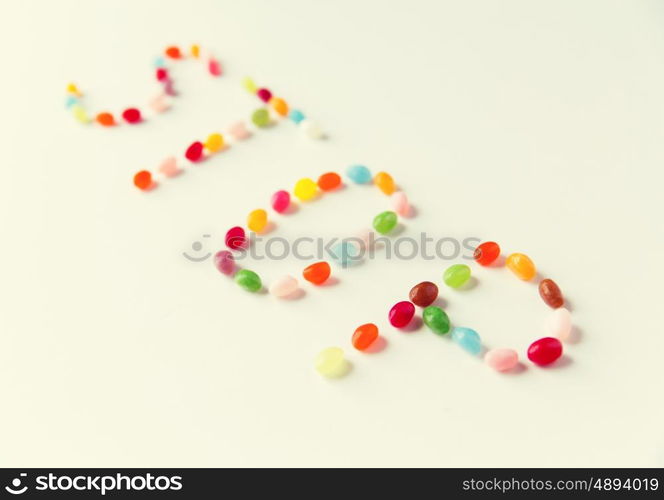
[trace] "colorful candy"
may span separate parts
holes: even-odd
[[[388,318],[391,325],[397,328],[402,328],[407,326],[413,318],[415,311],[414,305],[408,301],[402,301],[395,304],[389,311]]]
[[[571,334],[572,328],[572,320],[570,311],[568,309],[560,307],[551,313],[551,315],[548,319],[547,332],[549,336],[557,338],[562,341],[568,340]]]
[[[168,70],[166,68],[160,67],[156,69],[155,74],[157,80],[161,82],[164,81],[168,80],[169,78]]]
[[[127,108],[122,112],[122,116],[125,121],[130,124],[136,124],[141,122],[142,118],[140,111],[136,108]]]
[[[518,356],[517,352],[511,349],[503,348],[499,348],[495,349],[492,349],[487,352],[484,359],[486,364],[495,370],[501,372],[506,372],[514,368],[518,362]]]
[[[260,277],[254,272],[250,270],[246,269],[240,269],[235,275],[235,282],[240,286],[246,290],[250,292],[254,293],[258,291],[262,288],[262,283]]]
[[[169,58],[174,59],[180,59],[182,56],[180,49],[176,46],[170,46],[165,49],[165,53]]]
[[[318,179],[317,183],[319,188],[323,191],[331,191],[336,189],[341,186],[341,177],[337,173],[329,172],[321,175]]]
[[[251,134],[247,129],[245,123],[240,121],[241,122],[236,122],[229,128],[229,132],[233,138],[239,141],[247,139]]]
[[[257,97],[263,101],[263,102],[268,103],[272,97],[272,95],[271,91],[265,88],[261,88],[256,91],[256,93]]]
[[[374,218],[373,223],[373,227],[379,234],[385,235],[389,233],[396,227],[398,220],[396,213],[391,211],[386,211],[379,214]]]
[[[192,162],[196,162],[202,159],[203,153],[203,149],[204,147],[202,143],[198,141],[195,141],[189,146],[185,152],[185,156],[188,160]]]
[[[452,332],[452,340],[469,353],[473,355],[478,355],[481,353],[482,349],[481,341],[478,333],[473,329],[465,327],[455,327]]]
[[[104,126],[108,127],[116,125],[115,120],[112,114],[107,112],[101,112],[103,113],[99,113],[96,117],[96,121],[103,126]]]
[[[546,304],[555,309],[559,308],[563,305],[564,301],[562,293],[559,287],[553,280],[549,279],[543,279],[539,284],[538,289],[541,297]]]
[[[256,93],[257,91],[257,87],[253,80],[249,77],[245,77],[242,82],[243,87],[249,92],[252,93]]]
[[[320,285],[324,283],[330,277],[331,271],[330,265],[325,261],[321,261],[310,265],[303,270],[303,275],[304,279],[311,283],[316,285]]]
[[[192,57],[197,58],[199,57],[200,53],[200,46],[195,44],[191,46],[190,51]]]
[[[379,334],[378,327],[372,323],[368,323],[358,327],[354,332],[352,338],[352,345],[358,350],[363,351],[369,348],[377,339]]]
[[[169,109],[170,105],[169,101],[168,101],[165,93],[161,92],[150,100],[148,104],[153,111],[157,113],[161,113]]]
[[[354,183],[359,184],[366,184],[371,182],[372,178],[370,170],[366,166],[360,165],[354,165],[347,168],[346,174]]]
[[[82,94],[75,83],[69,83],[66,88],[66,91],[70,94],[77,97],[82,97]]]
[[[549,337],[545,337],[534,342],[528,347],[527,354],[529,360],[538,365],[543,366],[549,365],[561,357],[562,353],[562,345],[559,339]]]
[[[330,248],[330,257],[336,262],[343,267],[349,267],[358,261],[360,254],[359,248],[353,243],[347,241],[343,241]]]
[[[270,124],[270,116],[268,110],[264,108],[260,108],[253,112],[252,117],[252,121],[256,126],[261,128],[266,127]]]
[[[79,104],[75,104],[70,108],[75,119],[81,123],[89,123],[91,120],[86,110]]]
[[[288,106],[285,100],[281,98],[276,97],[272,97],[270,101],[270,105],[271,105],[275,112],[281,116],[286,116],[289,110]]]
[[[428,306],[423,311],[423,323],[427,326],[436,334],[443,335],[449,332],[450,328],[450,321],[448,315],[440,307],[434,306]]]
[[[308,201],[313,199],[317,195],[318,191],[318,185],[312,180],[308,178],[304,178],[299,180],[296,184],[293,192],[296,197],[301,201]]]
[[[391,175],[385,172],[380,172],[375,175],[373,180],[375,185],[385,194],[389,196],[395,192],[396,188],[395,183]]]
[[[298,283],[296,279],[292,276],[286,275],[274,281],[270,287],[269,292],[276,297],[281,298],[287,298],[293,295],[298,289]]]
[[[319,124],[312,120],[306,118],[299,123],[300,130],[308,137],[312,139],[319,139],[323,137],[323,132]]]
[[[212,153],[217,152],[224,147],[224,139],[222,135],[218,133],[213,133],[209,135],[204,144],[205,149]]]
[[[133,181],[136,187],[142,190],[147,190],[151,188],[153,184],[152,176],[150,172],[146,170],[142,170],[135,174]]]
[[[393,207],[395,212],[399,215],[403,217],[409,217],[411,210],[408,199],[405,193],[401,191],[397,191],[392,194],[391,198]]]
[[[164,159],[158,168],[158,171],[167,177],[173,177],[177,175],[181,172],[177,165],[177,161],[175,157],[171,156]]]
[[[428,281],[424,281],[414,286],[409,293],[409,298],[412,303],[420,307],[426,307],[432,304],[437,299],[439,291],[437,285]]]
[[[305,119],[305,116],[301,111],[294,109],[290,111],[288,116],[290,120],[294,122],[295,124],[299,124],[301,122]]]
[[[443,276],[444,283],[452,288],[459,288],[468,282],[471,276],[471,270],[469,266],[462,264],[458,264],[448,267],[445,272]]]
[[[246,234],[243,228],[239,226],[235,226],[228,230],[225,236],[225,242],[226,246],[232,250],[236,250],[245,248],[247,244]]]
[[[230,276],[234,274],[236,268],[234,258],[232,253],[226,250],[223,250],[216,253],[213,260],[215,267],[223,274]]]
[[[329,378],[334,378],[343,374],[346,363],[344,356],[343,350],[337,347],[329,347],[322,350],[317,356],[315,360],[315,368],[319,374]]]
[[[488,266],[492,264],[500,255],[500,247],[496,242],[489,241],[481,244],[475,249],[473,257],[477,263],[483,266]]]
[[[525,281],[533,279],[536,274],[536,268],[533,262],[527,255],[520,253],[513,253],[506,258],[506,266],[519,278]]]
[[[279,213],[283,213],[287,211],[290,205],[290,195],[287,191],[283,190],[279,190],[272,195],[271,202],[272,208]]]
[[[252,232],[259,233],[263,231],[267,225],[268,219],[267,212],[262,209],[258,209],[253,211],[248,215],[247,222],[247,226]]]
[[[220,76],[222,73],[222,69],[221,65],[219,61],[213,58],[210,58],[208,62],[208,70],[212,76]]]

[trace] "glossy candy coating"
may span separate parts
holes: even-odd
[[[257,97],[263,101],[263,102],[268,103],[272,97],[272,94],[270,90],[266,88],[261,88],[256,91],[256,93]]]
[[[146,170],[142,170],[135,174],[133,181],[136,187],[142,190],[149,190],[153,183],[152,176],[150,172]]]
[[[298,283],[296,279],[291,276],[287,275],[277,279],[271,284],[269,288],[269,292],[276,297],[281,298],[287,298],[294,294],[298,289]]]
[[[492,264],[500,255],[500,246],[494,242],[490,241],[482,243],[476,247],[473,256],[474,260],[479,264],[483,266],[488,266]]]
[[[243,288],[248,291],[254,293],[258,291],[262,288],[262,283],[260,277],[254,272],[250,270],[246,269],[242,269],[237,271],[235,275],[235,282]]]
[[[251,119],[254,124],[258,127],[267,127],[270,123],[270,116],[268,110],[264,108],[259,108],[253,112]]]
[[[160,67],[156,69],[155,75],[157,80],[161,82],[162,81],[167,81],[169,77],[168,70],[165,68]]]
[[[290,120],[294,122],[295,124],[299,124],[301,122],[305,119],[305,115],[300,111],[296,109],[294,109],[290,111],[288,116]]]
[[[395,191],[391,196],[392,205],[395,212],[399,215],[403,217],[409,217],[411,210],[410,205],[407,197],[405,193],[401,191]]]
[[[396,213],[391,211],[386,211],[379,214],[374,218],[373,223],[373,227],[379,234],[385,235],[389,233],[396,227],[398,220]]]
[[[461,287],[468,282],[471,276],[471,270],[469,266],[462,264],[456,264],[451,266],[446,269],[443,276],[444,283],[452,288],[457,288]]]
[[[247,227],[252,231],[259,233],[264,230],[267,225],[268,220],[268,216],[266,211],[262,209],[257,209],[249,213],[247,220]]]
[[[559,339],[548,337],[544,337],[532,343],[527,350],[527,355],[530,361],[541,366],[549,365],[561,357],[562,353],[562,345]]]
[[[66,88],[67,93],[77,97],[81,97],[82,95],[76,84],[72,83],[69,83]]]
[[[342,371],[345,364],[345,360],[343,350],[337,347],[329,347],[324,349],[316,356],[315,363],[315,368],[320,375],[331,378],[339,376]]]
[[[352,345],[358,350],[363,351],[369,348],[377,339],[379,334],[378,328],[373,322],[359,326],[354,332],[352,338]]]
[[[193,58],[198,58],[200,54],[200,49],[199,45],[195,44],[193,44],[190,48],[190,52]]]
[[[375,175],[373,180],[374,184],[385,194],[389,196],[393,194],[396,190],[396,186],[394,181],[391,175],[385,172],[380,172]]]
[[[189,146],[185,152],[185,156],[189,161],[194,162],[201,160],[203,153],[203,145],[200,141],[195,141]]]
[[[367,184],[371,182],[372,178],[370,170],[366,166],[360,165],[354,165],[347,168],[346,174],[354,183],[359,184]]]
[[[506,260],[506,267],[512,271],[517,277],[525,281],[533,279],[536,275],[536,268],[533,262],[527,255],[519,253],[513,253],[508,256]]]
[[[424,324],[428,327],[436,334],[443,335],[449,332],[450,328],[450,321],[446,312],[439,307],[435,306],[428,306],[423,311],[422,315]]]
[[[103,113],[99,113],[96,117],[96,121],[103,126],[104,126],[108,127],[116,125],[115,120],[112,114],[107,112],[101,112]]]
[[[481,340],[478,333],[473,329],[465,327],[455,327],[452,332],[452,340],[469,353],[473,355],[479,355],[482,350]]]
[[[314,199],[318,192],[318,185],[312,180],[308,178],[304,178],[297,181],[293,191],[294,195],[301,201],[308,201]]]
[[[408,301],[402,301],[395,304],[389,311],[388,318],[391,325],[397,328],[402,328],[407,326],[413,318],[415,311],[414,305]]]
[[[249,77],[245,77],[242,82],[243,87],[249,92],[252,93],[256,93],[257,91],[257,87],[254,81]]]
[[[224,147],[224,139],[222,135],[218,133],[213,133],[209,135],[204,144],[205,149],[212,153],[217,152]]]
[[[289,110],[288,105],[284,99],[277,97],[272,97],[270,101],[270,105],[271,105],[275,112],[281,116],[286,116]]]
[[[271,201],[271,205],[274,210],[279,213],[283,213],[287,211],[290,205],[290,195],[288,191],[283,190],[279,190],[272,195]]]
[[[409,298],[412,303],[419,307],[425,307],[429,306],[437,299],[439,291],[437,285],[428,281],[424,281],[414,286],[409,293]]]
[[[176,46],[170,46],[165,49],[165,55],[172,59],[180,59],[182,56],[180,49]]]
[[[560,307],[550,313],[552,315],[547,319],[546,332],[549,336],[557,338],[562,341],[568,340],[572,331],[572,320],[570,311],[566,308]]]
[[[341,186],[341,177],[337,173],[331,172],[322,174],[318,179],[317,182],[319,188],[323,191],[331,191],[336,189]]]
[[[216,268],[223,274],[230,276],[234,274],[236,267],[233,255],[230,251],[225,250],[221,250],[215,254],[213,261]]]
[[[348,267],[359,261],[360,251],[356,245],[348,241],[342,241],[331,248],[329,253],[331,258],[337,263],[343,267]]]
[[[124,120],[130,124],[135,124],[141,122],[142,118],[140,111],[136,108],[128,108],[123,111],[122,116]]]
[[[538,286],[539,294],[545,303],[554,309],[559,308],[564,304],[564,299],[561,291],[557,284],[552,279],[543,279]]]
[[[209,73],[213,76],[220,76],[222,73],[222,67],[220,63],[217,59],[213,58],[210,58],[208,62],[208,69]]]
[[[497,349],[492,349],[487,352],[484,358],[486,364],[495,370],[501,372],[505,372],[514,368],[518,362],[518,356],[517,352],[511,349],[501,348],[495,348]]]
[[[245,248],[247,244],[247,240],[245,231],[241,226],[236,226],[228,230],[225,236],[225,243],[228,248],[235,250]]]
[[[325,261],[321,261],[310,265],[306,267],[303,271],[303,275],[304,279],[311,283],[316,285],[320,285],[324,283],[329,277],[331,273],[331,269],[329,264]]]

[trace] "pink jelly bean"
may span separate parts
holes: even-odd
[[[518,362],[518,356],[517,352],[511,349],[499,348],[495,349],[492,349],[485,354],[485,363],[496,371],[504,372],[510,370],[516,366]]]
[[[392,194],[392,202],[394,210],[401,216],[406,217],[409,215],[410,209],[409,203],[406,194],[401,191],[398,191]]]
[[[290,195],[286,190],[281,190],[274,193],[271,200],[272,207],[275,211],[279,213],[283,213],[289,208],[290,204]]]
[[[236,122],[230,127],[229,132],[233,137],[234,139],[238,140],[242,140],[246,139],[250,136],[250,132],[248,131],[244,122]]]
[[[172,156],[167,158],[159,165],[158,169],[160,173],[167,177],[173,177],[177,175],[181,172],[177,165],[177,161],[175,157]]]
[[[226,275],[232,275],[235,270],[235,262],[232,253],[225,250],[223,250],[216,253],[214,257],[214,264],[217,269],[222,273]]]
[[[211,58],[208,63],[208,69],[212,76],[219,76],[222,74],[222,70],[221,65],[216,59],[212,58]]]
[[[414,316],[415,311],[415,307],[410,301],[403,301],[397,303],[390,309],[388,317],[393,327],[402,328],[408,325]]]

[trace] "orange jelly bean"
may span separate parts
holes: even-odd
[[[315,263],[309,266],[304,269],[303,274],[304,279],[316,285],[320,285],[324,283],[329,277],[331,273],[331,269],[329,264],[324,261],[320,261],[322,262]]]
[[[331,172],[323,174],[318,178],[317,183],[319,188],[324,191],[330,191],[338,188],[341,184],[341,177],[337,173]]]
[[[99,113],[96,117],[96,121],[103,126],[113,126],[116,124],[114,118],[112,114],[107,112],[101,112],[103,113]]]
[[[281,116],[285,116],[288,114],[289,108],[287,104],[283,99],[276,97],[271,97],[270,104],[275,111]]]
[[[525,281],[531,280],[536,274],[536,268],[533,262],[527,255],[519,253],[513,253],[508,256],[506,260],[506,266],[519,278]]]
[[[151,172],[144,170],[135,174],[134,179],[134,183],[136,187],[142,190],[148,190],[153,184]]]
[[[396,189],[395,183],[391,175],[385,172],[378,172],[374,178],[374,182],[379,189],[386,195],[390,195],[394,193]]]
[[[378,337],[378,329],[376,325],[372,323],[368,323],[360,326],[356,329],[352,337],[352,343],[355,348],[361,351],[368,349]]]
[[[180,49],[176,46],[170,46],[165,50],[165,54],[169,57],[173,59],[180,59],[182,56]]]

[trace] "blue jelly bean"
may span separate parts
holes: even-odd
[[[452,332],[452,339],[461,347],[469,353],[473,355],[480,355],[482,348],[481,339],[476,331],[470,328],[462,327],[455,327]]]
[[[77,97],[72,95],[68,95],[65,101],[65,107],[68,109],[75,105],[79,103],[79,101]]]
[[[354,182],[358,184],[366,184],[372,182],[372,176],[370,170],[366,167],[362,165],[353,165],[348,168],[346,172],[347,176]]]
[[[343,267],[348,267],[358,263],[360,259],[360,251],[358,247],[349,241],[342,241],[331,248],[329,253],[331,258],[337,263]]]
[[[305,119],[305,115],[300,111],[296,109],[294,109],[290,111],[289,116],[290,120],[294,122],[296,124],[298,124]]]
[[[163,56],[159,56],[155,58],[154,62],[154,66],[157,68],[165,68],[166,66],[166,62]]]

